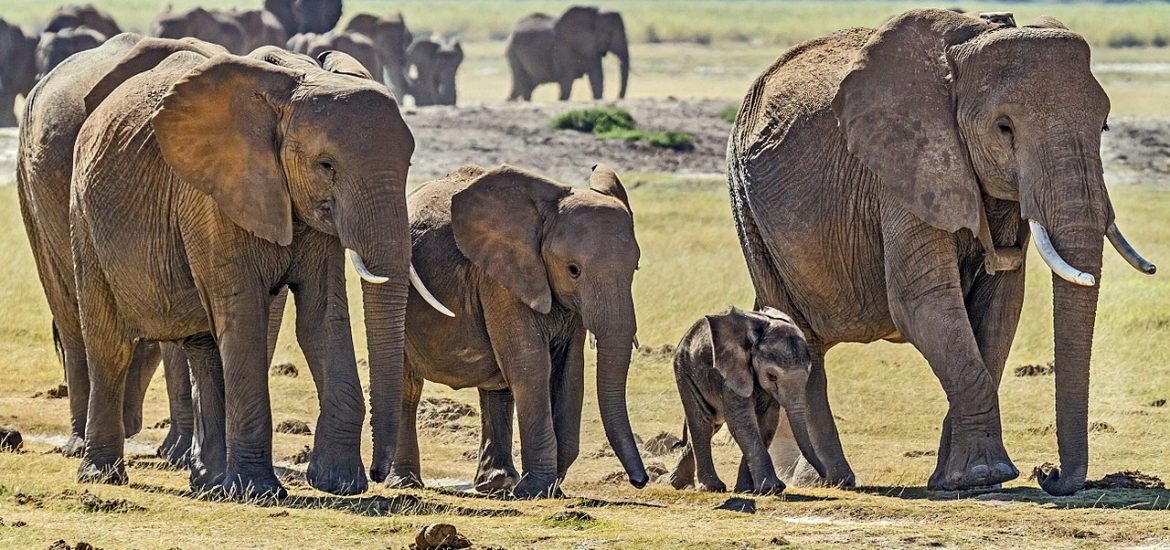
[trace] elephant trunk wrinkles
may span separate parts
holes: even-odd
[[[819,458],[815,452],[808,429],[807,409],[803,406],[792,406],[786,407],[786,413],[793,435],[798,447],[805,458],[813,467],[822,478],[827,478],[826,470]]]
[[[630,424],[626,404],[626,386],[628,371],[632,350],[632,334],[624,333],[620,335],[599,337],[597,357],[597,386],[599,406],[603,425],[607,438],[627,473],[630,483],[637,488],[643,488],[649,480],[636,444]]]

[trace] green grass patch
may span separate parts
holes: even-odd
[[[632,115],[625,109],[618,107],[603,107],[572,110],[553,117],[549,124],[551,128],[593,133],[598,139],[607,140],[617,139],[645,143],[656,147],[680,151],[688,151],[694,148],[694,139],[689,133],[678,131],[663,131],[655,132],[638,129]]]
[[[720,112],[719,117],[723,120],[729,123],[734,123],[735,120],[738,114],[738,105],[730,105],[724,109]]]

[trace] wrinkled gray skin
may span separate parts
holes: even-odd
[[[347,31],[339,31],[320,35],[309,33],[295,35],[287,42],[287,50],[307,55],[312,58],[317,59],[323,54],[330,51],[336,51],[345,53],[357,60],[369,75],[382,74],[382,67],[377,48],[372,40],[363,34]]]
[[[38,80],[71,55],[86,50],[96,48],[108,38],[97,31],[85,27],[64,29],[54,32],[46,32],[41,35],[37,46],[36,59],[37,76]]]
[[[273,473],[271,454],[272,421],[267,388],[267,345],[271,299],[286,284],[297,298],[297,335],[317,385],[321,413],[307,479],[312,486],[336,494],[354,494],[367,488],[359,450],[364,405],[356,368],[345,293],[344,249],[352,249],[372,274],[363,285],[369,355],[375,460],[389,465],[400,411],[402,350],[410,251],[406,234],[405,181],[414,142],[392,99],[382,85],[349,75],[362,70],[352,58],[335,52],[322,61],[328,73],[305,58],[261,50],[257,59],[179,52],[140,72],[141,56],[132,52],[106,77],[122,83],[116,89],[100,81],[85,99],[91,113],[80,131],[76,150],[71,225],[79,304],[91,378],[91,400],[80,480],[124,484],[121,422],[111,422],[111,405],[120,405],[128,356],[135,338],[181,341],[192,372],[195,431],[191,462],[193,488],[246,497],[282,496],[286,493]]]
[[[86,27],[95,31],[107,38],[113,37],[123,32],[111,15],[98,9],[91,4],[59,6],[54,12],[42,32],[46,33],[57,32],[71,28]]]
[[[785,411],[801,450],[810,463],[821,473],[823,468],[813,451],[807,423],[807,383],[811,366],[811,358],[803,334],[785,313],[766,307],[760,312],[746,312],[733,308],[727,313],[706,316],[694,324],[681,341],[674,356],[674,373],[685,414],[683,455],[669,478],[673,488],[680,489],[693,485],[697,473],[700,487],[706,491],[722,492],[727,489],[716,473],[711,452],[711,437],[726,423],[742,454],[735,491],[768,494],[781,493],[786,487],[778,478],[767,449],[777,431],[781,407]]]
[[[376,45],[381,66],[381,73],[374,75],[386,84],[401,104],[411,88],[408,76],[409,63],[407,59],[407,50],[414,38],[406,25],[401,13],[383,17],[363,13],[354,16],[347,24],[345,30],[361,34],[370,38]]]
[[[600,165],[594,171],[590,189],[572,188],[508,166],[488,170],[470,165],[415,190],[408,199],[416,270],[437,298],[456,313],[452,319],[429,308],[415,291],[411,293],[408,308],[406,369],[399,448],[387,484],[402,487],[422,485],[415,417],[424,379],[458,388],[476,387],[480,393],[483,428],[476,488],[484,492],[509,491],[520,498],[559,494],[558,483],[578,455],[584,381],[584,344],[587,330],[596,334],[598,399],[606,435],[635,487],[644,487],[647,477],[631,431],[626,409],[625,388],[636,324],[630,285],[640,256],[625,192],[614,171]],[[512,460],[513,404],[518,418],[524,476],[518,475]]]
[[[274,14],[283,26],[289,36],[301,33],[309,33],[322,34],[332,31],[340,19],[342,12],[342,0],[264,0],[264,8]]]
[[[416,73],[411,83],[412,92],[417,106],[442,105],[455,105],[457,100],[456,75],[464,56],[461,44],[457,41],[447,41],[438,36],[432,38],[416,40],[410,47],[407,53],[409,63],[413,66]]]
[[[0,65],[0,127],[17,127],[17,119],[15,111],[15,100],[19,96],[28,94],[36,82],[36,53],[38,37],[19,27],[0,19],[0,53],[3,57],[3,61]]]
[[[809,410],[814,447],[832,484],[852,484],[855,478],[844,455],[826,395],[825,351],[841,342],[909,341],[924,355],[948,396],[949,410],[943,423],[937,466],[928,487],[950,490],[997,484],[1019,475],[1003,446],[997,390],[1019,320],[1024,294],[1024,249],[1030,239],[1027,219],[1046,228],[1057,253],[1070,265],[1100,280],[1103,238],[1115,215],[1104,185],[1099,140],[1109,109],[1109,99],[1090,71],[1089,48],[1080,36],[1062,28],[1015,28],[944,10],[913,10],[890,20],[880,30],[849,29],[798,46],[786,53],[754,83],[738,113],[728,150],[731,201],[741,244],[756,292],[756,304],[788,311],[807,336],[813,357]],[[1073,284],[1055,275],[1059,262],[1047,260],[1053,270],[1057,429],[1061,469],[1038,477],[1044,490],[1067,495],[1082,487],[1087,469],[1088,378],[1098,287]],[[772,454],[782,468],[796,455],[791,438],[776,438]]]
[[[620,64],[620,89],[617,98],[625,98],[629,72],[629,58],[628,41],[622,17],[618,12],[603,11],[593,7],[572,7],[558,19],[539,12],[520,20],[508,40],[506,54],[512,75],[512,88],[508,100],[530,100],[534,88],[543,83],[557,83],[560,88],[560,100],[568,100],[575,79],[588,75],[594,100],[601,99],[604,90],[602,60],[607,53],[614,53]]]
[[[243,28],[232,13],[207,10],[201,7],[196,7],[180,12],[172,12],[169,7],[159,14],[151,25],[151,35],[155,37],[177,39],[188,37],[195,38],[225,47],[231,53],[242,55],[251,51],[252,38],[247,36]]]

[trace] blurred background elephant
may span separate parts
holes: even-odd
[[[121,33],[121,29],[112,16],[90,4],[60,6],[54,12],[42,32],[46,33],[62,31],[66,29],[84,27],[94,30],[107,38],[111,38]]]
[[[107,40],[107,36],[93,29],[85,27],[67,28],[52,32],[45,32],[40,36],[36,52],[37,79],[41,79],[60,63],[73,54],[98,47]]]
[[[415,73],[411,82],[411,91],[417,106],[440,105],[455,105],[457,100],[456,75],[464,56],[462,47],[459,41],[448,41],[436,35],[429,38],[414,40],[407,53],[408,59]]]
[[[13,127],[17,125],[17,119],[15,111],[15,103],[18,96],[27,96],[35,84],[37,72],[36,64],[37,36],[0,18],[0,53],[3,57],[0,67],[0,127]]]
[[[342,0],[264,0],[264,9],[274,14],[280,22],[289,36],[301,33],[309,33],[324,34],[334,29],[340,19],[342,12]]]
[[[287,49],[293,52],[307,55],[312,58],[317,59],[324,53],[330,51],[337,51],[347,54],[360,63],[366,74],[358,75],[371,77],[382,73],[382,66],[376,45],[370,38],[363,34],[349,31],[335,31],[324,34],[304,33],[296,35],[289,39]],[[382,79],[373,78],[380,83]]]
[[[382,70],[375,74],[376,79],[383,81],[390,89],[401,105],[411,88],[408,78],[409,64],[406,53],[412,42],[413,38],[400,13],[382,17],[363,13],[356,15],[346,24],[345,31],[358,33],[370,38],[375,44]]]
[[[174,12],[169,5],[164,11],[160,12],[151,25],[151,36],[174,39],[190,37],[223,46],[231,53],[241,55],[249,52],[252,39],[245,35],[244,29],[230,12],[210,11],[201,7],[195,7],[185,11]]]
[[[266,10],[261,9],[239,10],[234,7],[221,13],[235,20],[242,30],[244,37],[244,52],[250,52],[262,46],[275,46],[284,47],[287,42],[289,35],[274,14]]]
[[[617,98],[625,98],[630,66],[628,42],[624,23],[620,13],[579,6],[569,8],[559,19],[539,12],[520,19],[506,44],[506,54],[512,76],[512,89],[509,95],[510,100],[530,100],[534,87],[544,83],[558,83],[560,90],[559,100],[569,99],[574,81],[583,76],[589,76],[593,99],[601,99],[604,89],[602,59],[608,53],[613,53],[620,63],[620,87]]]
[[[597,335],[597,396],[606,435],[634,487],[643,487],[648,479],[630,427],[625,397],[628,370],[637,327],[631,286],[640,255],[626,193],[614,171],[602,166],[595,168],[589,189],[572,188],[508,165],[488,170],[470,165],[419,188],[409,197],[413,254],[420,278],[430,281],[440,303],[454,305],[454,319],[431,310],[418,293],[411,293],[408,307],[406,368],[399,447],[388,484],[395,486],[422,486],[415,416],[425,379],[457,388],[479,389],[483,427],[476,487],[483,492],[511,491],[516,497],[536,497],[559,493],[558,484],[578,455],[584,383],[584,348],[587,330]],[[513,405],[519,422],[523,476],[518,475],[512,460]]]

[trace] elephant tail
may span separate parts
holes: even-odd
[[[55,319],[51,324],[52,333],[54,348],[58,359],[65,373],[65,380],[68,384],[68,372],[65,363],[64,351],[59,329]]]
[[[671,447],[671,450],[686,449],[689,443],[689,432],[686,419],[684,417],[684,422],[682,428],[682,435],[680,440]]]

